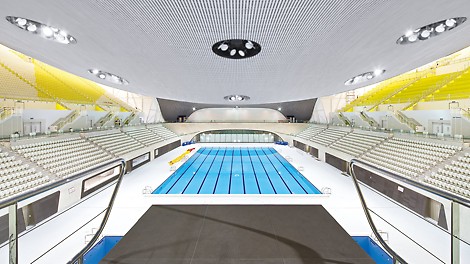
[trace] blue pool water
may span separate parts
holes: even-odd
[[[321,192],[313,185],[298,171],[273,148],[268,147],[250,148],[218,147],[205,147],[200,149],[171,175],[168,179],[153,192],[153,194],[318,194]]]

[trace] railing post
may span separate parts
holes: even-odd
[[[18,246],[17,239],[18,241],[17,216],[17,203],[15,202],[9,206],[9,264],[17,264],[18,262]]]
[[[452,202],[451,203],[451,263],[454,264],[460,264],[460,238],[459,240],[460,234],[460,207],[458,203]]]

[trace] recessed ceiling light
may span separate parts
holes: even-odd
[[[213,52],[218,55],[222,57],[233,59],[237,59],[248,58],[257,55],[261,50],[261,46],[257,43],[253,41],[249,40],[239,39],[228,39],[230,40],[225,40],[215,43],[212,47]]]
[[[377,69],[375,70],[370,72],[366,72],[353,77],[349,79],[345,82],[345,85],[352,85],[360,83],[365,82],[381,75],[386,71],[382,69]]]
[[[451,27],[455,26],[456,22],[456,20],[454,19],[447,19],[445,22],[446,26]]]
[[[375,69],[377,70],[374,70],[372,77],[375,77],[380,75],[385,72],[383,71],[385,70],[379,69]],[[369,72],[368,76],[372,76],[371,75]]]
[[[219,48],[220,49],[223,51],[227,51],[229,46],[226,44],[224,43],[220,45]]]
[[[38,27],[34,24],[29,24],[31,25],[27,25],[26,29],[31,32],[35,32],[37,28]]]
[[[41,26],[42,32],[47,38],[51,37],[54,33],[54,32],[51,28],[47,26],[43,26],[42,28]]]
[[[443,20],[421,27],[414,30],[409,30],[397,40],[397,44],[408,44],[417,42],[417,40],[426,40],[439,35],[444,32],[449,31],[455,28],[465,22],[467,18],[465,17],[457,17]]]
[[[235,102],[246,101],[250,99],[250,97],[245,95],[227,95],[229,96],[225,96],[224,99],[226,100]]]
[[[443,24],[438,25],[435,29],[437,31],[435,32],[442,33],[444,30],[445,32],[445,25]]]
[[[123,78],[114,74],[96,69],[89,69],[88,72],[103,80],[105,80],[116,84],[127,85],[129,84],[129,82]]]
[[[411,35],[409,38],[408,36],[408,41],[411,42],[415,42],[418,38],[419,37],[415,34]]]
[[[41,36],[43,38],[64,44],[74,44],[78,41],[74,38],[63,30],[35,21],[24,18],[12,16],[6,16],[6,20],[17,27],[28,32]]]

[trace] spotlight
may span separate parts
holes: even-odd
[[[409,30],[403,35],[397,39],[396,44],[409,44],[414,43],[419,41],[417,40],[427,40],[439,35],[441,33],[449,31],[457,27],[466,21],[468,19],[465,17],[453,17],[455,18],[450,18],[432,23],[413,30]]]
[[[439,33],[441,33],[445,31],[445,25],[443,24],[441,24],[435,28],[435,31]]]
[[[44,25],[41,29],[44,35],[44,36],[49,37],[51,37],[53,34],[53,30],[49,27],[45,26]]]
[[[124,85],[128,85],[129,83],[128,81],[117,75],[107,72],[96,69],[89,69],[88,72],[94,75],[98,78],[117,84]]]
[[[31,32],[37,31],[36,30],[37,28],[35,24],[30,24],[29,26],[28,24],[27,30]]]
[[[408,38],[409,41],[412,42],[416,41],[418,37],[416,37],[418,36],[414,34],[409,37]]]
[[[456,20],[454,19],[447,19],[445,22],[445,23],[448,27],[452,27],[456,24]]]
[[[353,85],[367,81],[372,79],[384,73],[386,71],[382,69],[376,69],[376,70],[368,72],[363,73],[353,77],[347,80],[344,84],[347,85]]]
[[[6,20],[12,24],[21,29],[37,35],[49,40],[52,40],[64,44],[74,44],[77,42],[74,38],[58,28],[54,27],[35,21],[20,17],[8,16],[7,15]]]
[[[224,43],[220,45],[219,48],[219,49],[223,51],[227,51],[229,47],[227,44]]]
[[[227,40],[223,40],[216,43],[212,45],[212,51],[216,54],[222,57],[233,59],[242,59],[251,57],[257,55],[261,50],[261,46],[257,43],[253,41],[249,40],[239,39],[229,39]]]
[[[27,20],[23,18],[17,18],[16,20],[17,24],[21,26],[25,26],[27,22]]]
[[[420,37],[427,38],[430,36],[431,32],[429,30],[426,30],[422,31],[420,35],[422,36]]]
[[[194,107],[191,109],[194,111],[197,109]]]
[[[230,101],[245,101],[250,99],[251,98],[245,95],[227,95],[229,96],[225,96],[224,99]]]
[[[279,106],[278,111],[281,111],[283,109],[280,107]]]

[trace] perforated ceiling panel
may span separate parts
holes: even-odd
[[[83,77],[94,79],[86,71],[91,68],[97,68],[122,76],[131,83],[127,86],[113,86],[122,89],[162,98],[203,103],[224,104],[223,96],[231,94],[242,94],[252,97],[246,104],[255,104],[307,99],[335,93],[358,87],[344,86],[344,81],[360,73],[380,68],[387,69],[386,74],[374,81],[379,81],[404,72],[470,45],[470,21],[456,29],[432,40],[402,47],[394,42],[407,30],[450,17],[470,16],[470,0],[441,1],[431,0],[396,1],[390,0],[283,0],[163,0],[157,1],[139,0],[77,1],[53,0],[35,1],[31,0],[11,1],[1,7],[0,14],[4,17],[9,15],[22,16],[65,29],[78,39],[76,45],[63,45],[51,42],[19,30],[4,20],[0,22],[0,43]],[[259,43],[263,49],[257,56],[241,60],[232,60],[215,55],[211,49],[212,45],[221,40],[235,38],[250,39]]]

